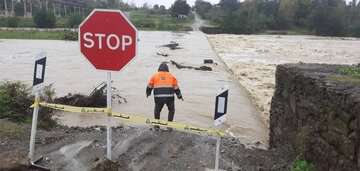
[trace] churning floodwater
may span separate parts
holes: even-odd
[[[153,97],[146,98],[145,90],[149,77],[157,71],[158,65],[162,62],[172,60],[185,65],[194,66],[202,66],[204,59],[212,59],[217,63],[213,65],[207,65],[213,68],[211,72],[186,69],[178,69],[169,63],[170,70],[177,78],[185,101],[176,101],[176,108],[175,121],[182,122],[202,127],[213,127],[213,118],[215,97],[219,89],[226,85],[230,88],[228,111],[228,121],[220,128],[227,131],[233,136],[240,138],[245,143],[261,142],[267,145],[268,131],[261,118],[259,113],[249,99],[247,93],[238,83],[213,51],[206,38],[201,32],[171,32],[143,31],[139,34],[139,45],[137,57],[123,70],[112,74],[113,86],[119,90],[119,94],[127,99],[127,103],[118,104],[114,102],[113,111],[125,113],[131,115],[141,115],[147,117],[153,117],[153,108],[154,104]],[[95,86],[106,80],[106,72],[96,70],[79,51],[79,46],[77,42],[69,41],[41,40],[0,40],[0,80],[21,80],[31,85],[33,72],[34,58],[38,52],[44,51],[47,53],[46,84],[52,84],[58,96],[63,96],[69,93],[78,93],[89,94]],[[102,125],[106,124],[106,118],[100,114],[84,114],[62,113],[59,117],[60,122],[69,126],[81,126]],[[172,50],[160,46],[176,40],[182,49]],[[161,116],[163,120],[167,118],[167,109],[164,108]],[[156,52],[167,53],[168,57],[159,56]]]

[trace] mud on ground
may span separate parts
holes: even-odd
[[[191,134],[175,131],[170,132],[166,131],[155,131],[146,127],[124,127],[120,126],[113,129],[113,146],[112,151],[113,163],[104,159],[106,148],[106,129],[102,127],[78,128],[71,128],[59,126],[49,131],[39,130],[36,139],[36,156],[43,156],[44,160],[40,164],[55,170],[165,170],[203,170],[214,167],[214,159],[216,139],[212,137]],[[227,170],[288,170],[293,157],[286,150],[274,149],[269,151],[253,149],[246,149],[244,145],[238,140],[234,138],[222,138],[220,168]],[[27,164],[27,160],[28,144],[30,131],[30,125],[18,125],[17,128],[22,132],[15,136],[0,131],[0,170],[9,170]],[[1,124],[5,125],[12,124],[8,121],[0,120]],[[29,170],[24,166],[25,170]]]

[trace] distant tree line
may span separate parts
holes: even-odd
[[[197,0],[194,7],[197,13],[202,17],[209,20],[218,25],[221,30],[227,33],[234,33],[243,34],[258,33],[267,30],[301,30],[319,35],[332,36],[360,36],[360,4],[359,0],[354,0],[350,3],[346,4],[345,0],[247,0],[240,2],[237,0],[221,0],[218,4],[214,5],[202,0]]]
[[[63,27],[69,27],[73,28],[78,26],[84,18],[86,16],[95,8],[110,9],[120,9],[124,11],[142,10],[150,14],[165,15],[169,15],[180,18],[185,18],[190,14],[191,8],[186,0],[176,0],[169,10],[163,5],[154,4],[154,6],[150,6],[145,2],[142,7],[137,7],[134,3],[129,4],[120,0],[52,0],[0,0],[0,16],[7,17],[0,21],[0,25],[2,26],[6,24],[7,27],[17,27],[26,20],[24,18],[32,18],[34,26],[41,28],[52,28],[57,26],[57,23],[61,23]]]

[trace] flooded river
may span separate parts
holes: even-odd
[[[227,131],[232,135],[237,137],[245,143],[251,143],[260,142],[267,145],[268,131],[261,118],[259,113],[249,99],[247,93],[233,77],[211,48],[205,36],[200,32],[179,33],[169,32],[139,32],[139,40],[138,56],[123,70],[119,72],[113,72],[113,86],[119,90],[120,95],[127,99],[127,103],[120,104],[114,103],[113,110],[131,115],[141,115],[147,117],[153,117],[154,97],[145,98],[145,89],[150,76],[157,71],[158,66],[161,62],[173,60],[184,65],[201,66],[204,59],[213,59],[218,65],[208,65],[214,68],[212,72],[184,69],[180,70],[169,63],[170,70],[178,79],[185,101],[176,101],[176,108],[175,121],[183,122],[202,127],[212,127],[215,98],[218,90],[225,85],[229,85],[230,91],[228,109],[228,121],[220,128]],[[56,90],[57,96],[62,96],[68,93],[78,93],[89,94],[94,87],[106,79],[106,72],[97,70],[80,54],[78,43],[69,41],[35,40],[0,40],[0,80],[20,80],[30,84],[32,80],[34,58],[37,53],[45,51],[48,55],[46,78],[46,84],[52,84]],[[83,114],[61,113],[59,119],[63,124],[71,126],[81,126],[102,125],[106,123],[105,117],[100,114]],[[170,50],[159,45],[168,44],[171,40],[178,42],[183,49]],[[165,107],[160,118],[167,119],[167,111]],[[169,57],[158,56],[157,52],[168,53]]]

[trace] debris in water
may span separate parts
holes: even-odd
[[[168,54],[160,52],[155,53],[160,56],[166,57],[170,56]]]
[[[212,71],[212,68],[207,66],[201,66],[193,69],[196,69],[194,70],[208,71]]]
[[[163,45],[160,47],[167,47],[171,49],[171,50],[182,49],[181,47],[178,47],[179,45],[180,44],[174,41],[172,41],[168,44]]]
[[[172,60],[170,60],[171,64],[175,65],[177,67],[175,68],[182,69],[192,69],[204,71],[212,71],[212,68],[207,66],[202,66],[198,67],[188,66],[180,64]]]
[[[204,59],[204,64],[213,64],[215,62],[211,59]]]
[[[97,86],[97,87],[93,89],[89,96],[80,94],[73,94],[69,93],[69,94],[63,97],[56,98],[53,102],[66,105],[76,106],[87,107],[106,107],[106,102],[107,102],[106,97],[107,93],[106,90],[106,82],[102,82],[102,83]],[[114,87],[112,87],[112,99],[118,103],[118,104],[127,103],[127,99],[119,95],[119,90]]]

